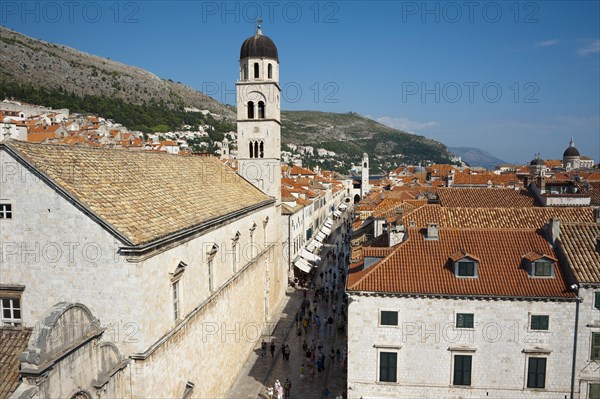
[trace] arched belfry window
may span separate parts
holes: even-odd
[[[249,142],[249,156],[250,158],[254,158],[253,143],[251,142]]]
[[[254,63],[254,78],[257,79],[259,78],[259,65],[258,63]]]
[[[248,65],[246,64],[244,64],[243,69],[243,79],[246,80],[248,79]]]
[[[260,158],[264,158],[264,142],[262,141],[260,141],[259,152],[260,150],[259,154]]]
[[[259,157],[259,145],[258,141],[255,141],[254,144],[254,157],[257,158]]]
[[[258,104],[258,118],[260,119],[264,119],[265,117],[265,104],[263,101],[259,101]]]
[[[272,79],[272,64],[269,63],[268,66],[268,78],[271,79]]]
[[[248,104],[248,118],[250,119],[254,119],[254,103],[251,101],[249,101]]]

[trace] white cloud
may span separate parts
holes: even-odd
[[[600,40],[596,39],[591,39],[593,40],[587,40],[585,44],[577,50],[577,54],[581,55],[583,56],[600,52]]]
[[[388,116],[384,116],[374,119],[378,122],[388,126],[394,128],[405,131],[412,132],[416,130],[430,128],[435,127],[440,125],[440,123],[435,121],[423,122],[411,120],[407,118],[396,118]]]
[[[535,44],[536,47],[544,47],[551,46],[559,44],[559,40],[557,39],[551,39],[553,40],[549,40],[537,42]]]

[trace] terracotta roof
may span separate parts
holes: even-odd
[[[249,207],[268,202],[270,198],[213,157],[182,157],[165,154],[76,146],[25,143],[12,140],[5,145],[63,189],[74,199],[119,233],[122,239],[134,245],[147,243]]]
[[[596,239],[600,234],[600,227],[595,223],[578,224],[564,223],[561,221],[558,242],[559,250],[564,257],[577,282],[582,283],[600,284],[600,251]]]
[[[572,207],[540,207],[518,208],[449,208],[436,205],[426,205],[404,215],[403,224],[412,227],[424,228],[429,223],[438,223],[439,227],[452,228],[487,228],[502,229],[523,228],[534,229],[543,227],[552,218],[559,218],[563,221],[589,223],[594,222],[594,210],[589,207],[576,208]]]
[[[15,327],[2,327],[0,330],[0,398],[6,398],[10,397],[20,384],[19,375],[20,366],[19,355],[27,349],[28,343],[32,330],[27,328]]]
[[[55,124],[55,125],[44,126],[40,125],[30,126],[28,130],[29,133],[54,133],[62,127],[62,125]]]
[[[511,173],[507,174],[498,174],[486,172],[473,174],[469,173],[463,173],[457,172],[454,176],[454,184],[459,185],[487,185],[489,181],[494,185],[500,185],[519,184],[520,180],[517,178],[516,174]]]
[[[595,182],[590,182],[590,185],[591,189],[589,193],[591,197],[591,201],[590,205],[593,206],[600,206],[600,182],[594,181]]]
[[[309,169],[303,168],[297,166],[293,166],[290,171],[290,175],[315,175],[315,173]]]
[[[455,295],[464,296],[550,298],[574,298],[560,267],[555,267],[555,278],[531,278],[524,267],[523,256],[532,251],[543,253],[556,257],[551,246],[540,231],[528,230],[440,229],[438,240],[426,240],[423,233],[418,229],[409,229],[407,240],[395,247],[394,251],[387,257],[363,271],[349,275],[348,290],[354,291],[380,292],[406,294]],[[477,278],[456,278],[451,266],[450,256],[460,250],[479,258]]]
[[[374,207],[373,211],[373,217],[378,218],[384,218],[396,215],[396,211],[400,209],[404,212],[408,212],[414,209],[415,207],[414,205],[402,202],[403,200],[387,198]]]
[[[437,190],[441,206],[449,207],[503,207],[507,208],[522,207],[533,207],[538,205],[535,196],[525,190],[516,190],[508,188],[441,188]]]
[[[57,139],[57,135],[56,134],[52,132],[32,133],[31,132],[27,134],[27,140],[28,142],[37,143],[45,142],[47,140],[52,140]]]

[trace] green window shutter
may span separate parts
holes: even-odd
[[[454,362],[454,374],[453,385],[464,385],[468,386],[471,385],[472,356],[466,355],[455,355]]]
[[[397,326],[398,324],[398,312],[392,311],[381,311],[381,317],[380,324],[382,325]]]
[[[396,382],[397,357],[397,353],[391,352],[380,352],[380,376],[379,380],[383,382]]]
[[[590,384],[589,387],[589,396],[588,394],[589,399],[600,399],[600,384]]]
[[[600,333],[592,333],[592,343],[591,360],[600,360]]]
[[[598,292],[595,292],[595,308],[599,309],[600,311],[600,291],[596,291]]]
[[[549,316],[545,315],[532,315],[531,318],[531,322],[530,329],[533,330],[540,330],[547,331],[549,328]]]

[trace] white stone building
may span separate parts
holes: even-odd
[[[570,288],[556,253],[544,234],[537,229],[441,228],[431,223],[427,228],[409,227],[403,242],[395,246],[390,253],[364,270],[350,274],[348,282],[350,301],[348,312],[348,398],[506,398],[563,398],[569,396],[575,315],[575,294]]]
[[[576,310],[578,314],[577,335],[577,346],[574,373],[572,382],[575,392],[579,391],[579,398],[600,399],[600,224],[600,213],[596,213],[597,223],[566,223],[554,219],[553,238],[561,258],[569,269],[570,284],[575,284],[580,300]]]

